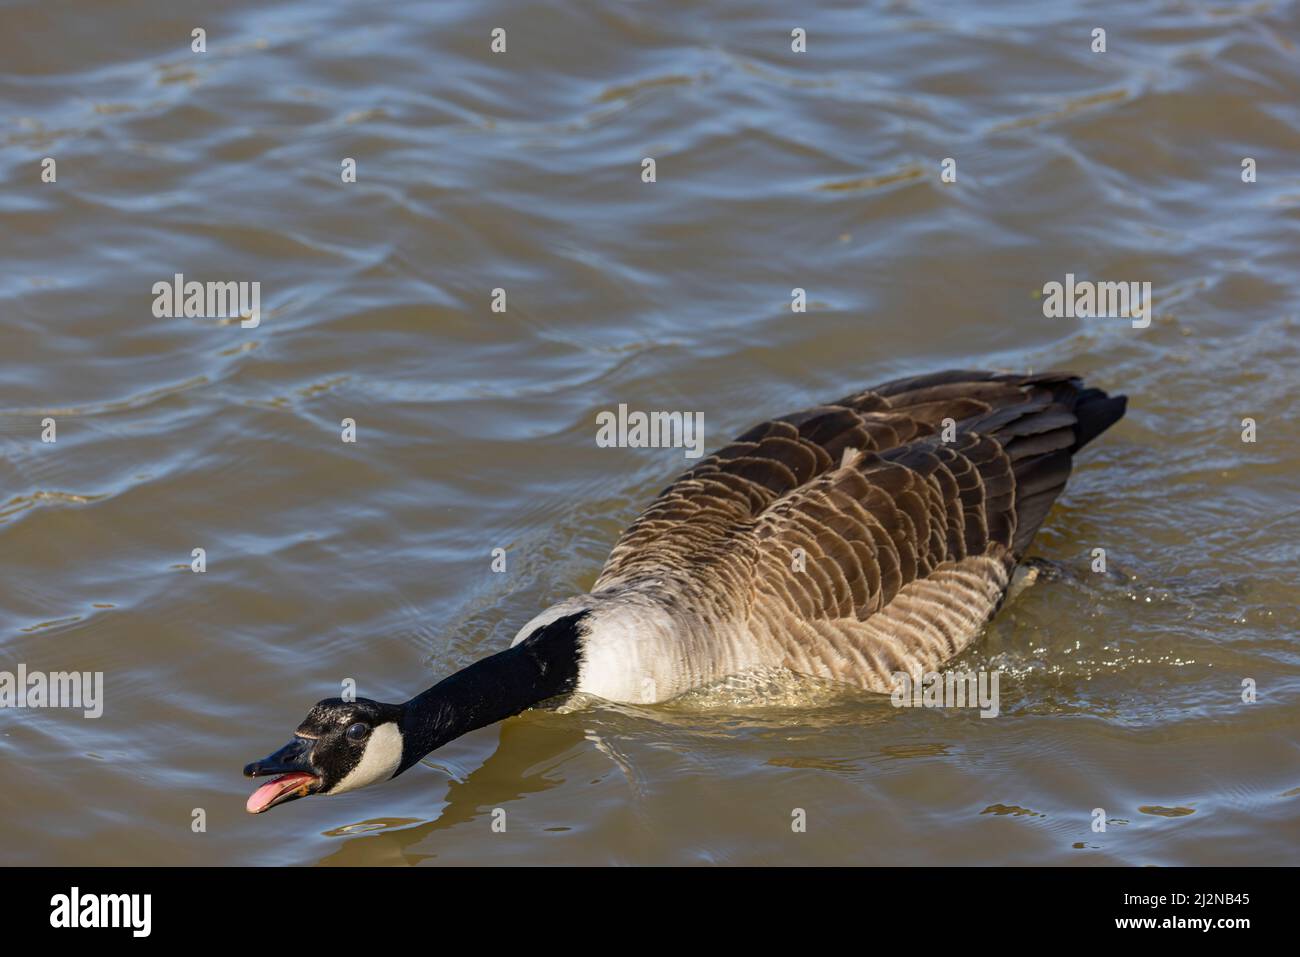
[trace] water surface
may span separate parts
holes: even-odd
[[[108,702],[98,721],[66,711],[0,711],[0,862],[15,864],[825,863],[1090,865],[1300,863],[1300,661],[1296,653],[1297,321],[1300,316],[1300,11],[1295,3],[1042,3],[733,4],[552,2],[113,4],[19,0],[0,13],[0,503],[0,668],[104,671]],[[709,447],[771,417],[892,377],[953,366],[1074,370],[1130,399],[1129,415],[1083,456],[1033,551],[1058,570],[1007,607],[960,665],[1002,671],[1002,715],[896,710],[872,696],[536,711],[457,740],[387,787],[246,815],[241,765],[281,744],[311,704],[354,678],[361,695],[399,701],[505,643],[544,605],[590,586],[619,530],[687,463],[679,450],[597,448],[594,415],[617,405],[703,412]],[[1153,283],[1153,322],[1045,319],[1040,290],[1063,276]],[[154,317],[151,287],[173,277],[261,282],[261,325]],[[507,53],[490,53],[492,28],[507,29]],[[207,53],[190,52],[194,27],[207,29]],[[657,183],[641,182],[642,158],[656,158]],[[42,158],[57,160],[57,182],[41,183]],[[794,27],[808,31],[807,53],[791,52]],[[808,312],[791,312],[793,288],[807,290]],[[340,442],[342,419],[357,422],[358,442]],[[340,181],[343,158],[357,161],[357,183]],[[507,572],[492,573],[492,549],[507,549]],[[195,547],[207,550],[207,572],[189,571]],[[1258,442],[1241,442],[1244,417],[1257,421]],[[1107,29],[1107,53],[1090,50],[1096,26]],[[40,441],[44,418],[57,420],[57,442]]]

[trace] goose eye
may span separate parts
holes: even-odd
[[[355,742],[360,741],[366,738],[370,731],[369,726],[363,723],[358,722],[353,724],[346,730],[345,734],[348,739]]]

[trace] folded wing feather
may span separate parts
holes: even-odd
[[[687,472],[661,493],[617,542],[592,592],[598,594],[642,586],[672,594],[674,603],[701,623],[723,631],[742,626],[769,664],[883,691],[897,670],[914,674],[934,669],[972,642],[1001,601],[1013,570],[1069,475],[1072,454],[1124,414],[1124,398],[1085,388],[1074,374],[1012,375],[958,370],[892,382],[758,425]],[[943,434],[950,419],[956,434]]]

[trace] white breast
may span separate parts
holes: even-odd
[[[680,655],[675,653],[676,643],[672,620],[663,612],[652,608],[632,605],[618,608],[602,609],[589,618],[576,690],[612,701],[631,703],[651,703],[664,700],[686,688],[674,670]]]
[[[665,700],[692,687],[696,677],[683,668],[685,657],[678,623],[663,608],[639,595],[630,594],[599,598],[589,595],[564,601],[544,611],[522,627],[511,644],[517,644],[542,627],[559,618],[585,610],[590,612],[582,621],[581,657],[576,691],[616,702],[633,703],[651,703]]]

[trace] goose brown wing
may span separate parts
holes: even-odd
[[[1063,410],[1080,395],[1077,378],[1067,373],[1026,376],[957,370],[889,382],[804,411],[759,424],[679,477],[631,524],[615,545],[593,590],[633,584],[638,580],[672,580],[680,587],[706,585],[712,592],[723,586],[732,605],[741,600],[756,560],[756,543],[748,533],[772,504],[837,468],[846,448],[881,454],[935,434],[947,419],[959,423],[987,422],[989,430],[1024,418],[1027,405],[1043,412],[1055,404]],[[1044,455],[1060,436],[1043,439]]]
[[[1062,374],[1021,380],[1022,398],[956,422],[954,436],[928,435],[883,451],[846,456],[844,463],[778,500],[757,520],[753,535],[757,543],[749,624],[757,639],[778,649],[784,668],[889,691],[894,672],[917,674],[933,670],[967,646],[999,605],[1014,567],[1068,478],[1073,452],[1121,416],[1125,399],[1083,388],[1076,378]]]
[[[1012,547],[1017,525],[1014,464],[996,438],[966,432],[948,445],[933,437],[896,449],[859,456],[777,503],[759,520],[749,629],[763,643],[779,651],[782,666],[794,671],[858,684],[875,690],[888,691],[893,673],[929,671],[967,646],[997,607],[1016,561]]]

